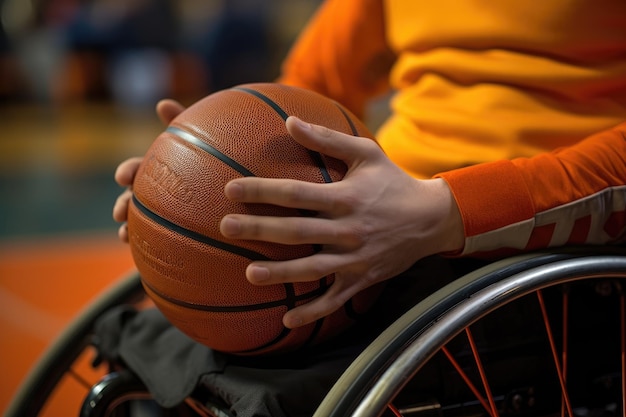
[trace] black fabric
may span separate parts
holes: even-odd
[[[226,362],[222,355],[196,343],[170,324],[158,310],[150,309],[139,311],[126,307],[120,307],[112,310],[98,321],[95,328],[98,351],[102,359],[112,364],[122,364],[136,373],[160,405],[167,408],[178,405],[193,391],[202,375],[211,372],[223,372]]]
[[[101,357],[113,364],[122,364],[132,370],[144,383],[161,407],[171,407],[180,403],[199,386],[227,404],[232,414],[238,417],[291,417],[310,416],[337,379],[357,356],[375,337],[398,317],[422,299],[454,279],[480,266],[475,260],[450,260],[438,257],[430,257],[419,262],[406,272],[388,282],[379,301],[358,323],[340,337],[324,344],[277,357],[239,357],[216,352],[195,342],[174,327],[155,309],[139,311],[124,306],[114,309],[100,319],[96,326],[96,338]]]
[[[220,373],[215,372],[204,375],[201,379],[201,385],[230,405],[230,412],[236,416],[256,417],[281,416],[299,417],[310,416],[337,379],[364,347],[356,343],[350,345],[309,355],[303,364],[288,363],[281,366],[265,367],[251,366],[234,361],[227,364],[224,372]]]

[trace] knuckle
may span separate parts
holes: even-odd
[[[259,220],[253,219],[244,218],[242,222],[242,229],[247,237],[254,239],[258,238],[263,235],[263,227]]]
[[[302,219],[297,219],[292,222],[289,228],[291,234],[291,238],[297,243],[303,243],[308,242],[309,238],[311,234],[309,229],[306,224]]]
[[[308,275],[308,279],[321,279],[329,274],[326,266],[322,262],[318,262],[310,261],[307,266]]]
[[[301,187],[297,183],[293,182],[286,182],[282,187],[282,193],[286,202],[289,203],[297,203],[302,201],[303,197],[303,192]]]
[[[342,242],[347,246],[353,249],[357,249],[363,247],[367,242],[367,231],[363,228],[357,225],[350,225],[343,228],[338,234],[337,239]]]
[[[378,281],[380,277],[378,273],[372,269],[368,269],[363,273],[362,278],[362,282],[367,283],[367,284],[363,286],[366,287]]]
[[[328,269],[328,266],[321,262],[313,262],[311,266],[312,277],[316,279],[321,279],[332,274]]]
[[[335,311],[342,307],[348,299],[342,294],[344,293],[340,293],[331,299],[329,305],[329,311]]]
[[[342,308],[349,299],[351,297],[347,291],[342,291],[336,294],[329,298],[326,306],[327,315]]]
[[[359,207],[363,205],[363,197],[351,187],[342,187],[340,192],[336,192],[333,196],[329,197],[329,202],[333,210],[342,213],[352,213]]]
[[[362,146],[363,152],[367,155],[372,156],[382,154],[383,152],[379,144],[376,142],[372,140],[367,140],[367,139],[363,141]]]
[[[319,300],[318,308],[314,311],[312,313],[315,317],[316,320],[328,315],[329,315],[342,307],[346,303],[342,299],[339,294],[330,294],[326,293],[328,294]]]

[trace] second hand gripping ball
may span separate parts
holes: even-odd
[[[313,245],[286,245],[255,241],[225,239],[219,231],[220,220],[229,213],[290,217],[312,215],[293,209],[260,204],[233,203],[224,197],[223,190],[227,181],[244,176],[294,179],[318,183],[341,181],[347,170],[343,162],[306,149],[293,140],[286,130],[285,121],[290,115],[352,135],[373,138],[367,128],[340,104],[311,91],[272,83],[243,85],[213,93],[191,106],[178,116],[150,147],[136,175],[128,217],[129,240],[133,258],[147,293],[170,322],[193,339],[216,350],[242,355],[272,354],[289,351],[320,342],[344,330],[375,301],[378,290],[372,288],[359,293],[335,313],[314,323],[291,330],[284,327],[281,320],[284,313],[323,294],[335,278],[331,275],[314,282],[257,286],[250,284],[245,277],[245,268],[252,260],[285,260],[309,256],[321,249]]]

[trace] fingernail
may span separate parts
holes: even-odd
[[[240,184],[236,183],[229,183],[225,186],[225,190],[224,190],[226,197],[232,200],[238,200],[242,198],[243,198],[243,188]]]
[[[230,217],[225,217],[222,221],[221,226],[221,230],[224,235],[232,237],[238,235],[241,231],[241,226],[239,221]]]
[[[302,318],[295,316],[297,317],[290,317],[286,319],[284,325],[288,328],[292,328],[290,329],[296,328],[302,326],[303,322]]]
[[[269,280],[270,277],[270,273],[268,269],[264,267],[256,265],[250,265],[247,270],[247,276],[250,282],[255,283],[263,283]]]
[[[300,128],[305,129],[309,129],[311,128],[311,124],[304,121],[297,117],[295,117],[297,123]]]

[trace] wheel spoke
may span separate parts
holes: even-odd
[[[562,392],[562,396],[567,412],[570,417],[574,417],[566,386],[557,351],[551,327],[549,321],[544,301],[541,290],[536,291],[543,318],[545,327],[550,345],[554,362],[561,387]]]
[[[567,380],[567,375],[568,341],[568,332],[569,300],[569,287],[565,285],[562,291],[562,336],[563,342],[562,355],[562,375],[565,385]],[[561,416],[565,417],[566,409],[566,405],[563,397],[561,403]]]
[[[621,374],[622,382],[621,380],[622,396],[622,413],[624,417],[626,417],[626,309],[625,292],[623,287],[618,283],[615,285],[617,285],[620,295],[620,323],[621,327],[620,331],[621,335]]]
[[[90,390],[92,386],[88,381],[79,374],[72,368],[67,369],[67,374],[69,375],[77,381],[80,385],[84,387],[88,390]]]
[[[473,336],[468,326],[465,330],[474,358],[476,364],[487,396],[489,401],[490,406],[494,417],[499,417],[498,413],[492,393],[487,380],[483,365],[481,361]]]
[[[403,417],[402,413],[391,403],[389,403],[387,407],[394,415],[394,416],[399,417]]]
[[[441,349],[466,384],[481,404],[485,409],[489,416],[494,417],[493,410],[466,374],[447,348],[444,345]]]

